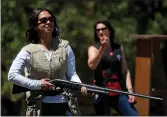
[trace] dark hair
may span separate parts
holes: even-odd
[[[96,28],[97,24],[103,23],[101,24],[103,24],[107,27],[110,32],[109,39],[110,37],[110,42],[113,43],[114,41],[115,35],[115,31],[111,24],[110,25],[109,21],[105,20],[99,20],[101,21],[97,21],[94,26],[94,40],[95,42],[99,42],[100,41],[98,37],[96,32]]]
[[[39,14],[43,11],[47,11],[53,18],[54,24],[54,29],[52,33],[52,37],[56,37],[55,38],[59,36],[59,31],[55,16],[54,15],[51,11],[45,8],[40,8],[33,10],[29,18],[29,22],[27,23],[29,23],[29,27],[26,32],[26,36],[29,43],[39,43],[40,39],[39,38],[38,33],[35,28],[37,24]]]

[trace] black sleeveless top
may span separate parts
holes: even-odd
[[[125,81],[123,77],[121,67],[122,61],[121,48],[119,44],[113,43],[111,44],[112,48],[112,51],[109,52],[105,51],[103,55],[99,64],[95,70],[94,74],[96,82],[95,84],[98,86],[100,86],[105,87],[108,81],[113,82],[119,82],[121,86],[121,89],[125,90],[126,88]],[[94,46],[98,49],[99,49],[100,45],[99,43]]]

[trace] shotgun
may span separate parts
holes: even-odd
[[[144,98],[153,99],[159,100],[163,100],[163,98],[150,96],[141,94],[126,92],[128,91],[123,91],[119,90],[106,88],[93,85],[90,85],[82,83],[75,82],[59,79],[56,79],[49,81],[50,82],[56,86],[60,87],[61,88],[67,88],[75,90],[80,90],[83,86],[87,88],[87,92],[90,93],[95,93],[99,94],[108,95],[110,91],[111,92],[116,92],[128,95],[131,95]],[[17,85],[13,84],[13,88],[12,93],[15,94],[22,93],[28,91],[29,91],[31,90]]]

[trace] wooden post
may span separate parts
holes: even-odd
[[[165,39],[167,39],[167,35],[135,35],[135,37],[137,40],[136,46],[137,50],[136,56],[135,77],[135,90],[138,94],[139,93],[147,95],[151,95],[151,84],[152,72],[151,74],[152,68],[152,55],[153,55],[155,51],[157,55],[158,54],[156,51],[156,50],[160,50],[159,45],[158,45],[160,40]],[[136,97],[137,102],[136,106],[137,110],[141,116],[147,116],[151,113],[149,113],[150,109],[150,100],[148,99]],[[155,39],[157,41],[158,43],[155,43]],[[156,47],[158,48],[155,48]]]
[[[139,39],[137,41],[137,50],[136,63],[135,84],[135,91],[142,94],[149,95],[150,93],[150,86],[151,70],[151,50],[152,52],[151,45],[151,40],[147,40]],[[141,115],[148,115],[149,109],[149,100],[147,99],[141,98],[137,98],[136,96],[137,104],[137,109]]]

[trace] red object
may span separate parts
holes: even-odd
[[[111,55],[109,56],[113,56],[113,52],[108,53]]]
[[[108,82],[106,85],[106,87],[110,89],[121,90],[121,87],[119,82]],[[117,92],[110,92],[109,95],[112,96],[119,95],[121,93]]]
[[[118,79],[118,76],[115,74],[114,74],[110,77],[113,79]]]

